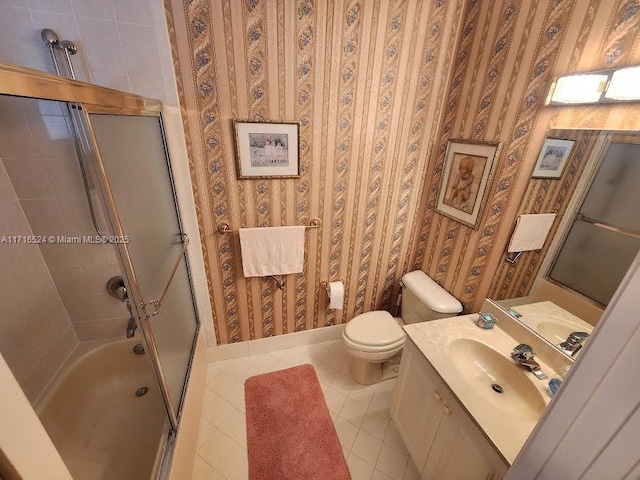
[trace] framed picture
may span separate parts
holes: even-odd
[[[233,120],[234,128],[238,173],[239,179],[263,178],[299,178],[299,123],[291,122],[257,122]]]
[[[574,140],[546,138],[536,163],[532,176],[534,178],[561,178],[565,165],[575,143]]]
[[[447,146],[435,211],[477,230],[491,177],[494,162],[497,157],[499,146],[499,142],[485,142],[456,139],[450,139]]]

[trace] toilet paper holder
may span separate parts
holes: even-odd
[[[328,283],[327,281],[323,281],[321,282],[320,283],[320,287],[326,290],[328,290]]]
[[[328,282],[324,281],[320,282],[321,288],[325,290],[328,298],[328,308],[333,309],[342,310],[344,303],[344,283],[340,280],[334,280],[336,281]],[[333,286],[335,283],[335,293],[333,287]]]

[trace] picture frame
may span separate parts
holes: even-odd
[[[566,164],[576,140],[552,138],[546,138],[537,160],[532,174],[532,178],[545,178],[558,179],[562,177]]]
[[[436,212],[474,229],[478,229],[479,222],[483,211],[488,189],[492,179],[494,165],[499,153],[500,143],[488,141],[475,141],[460,139],[449,139],[446,149],[436,206]]]
[[[299,165],[300,124],[296,122],[255,122],[247,120],[233,120],[233,127],[236,146],[236,160],[239,179],[249,179],[266,178],[277,179],[300,178]]]

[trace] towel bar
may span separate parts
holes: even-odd
[[[524,252],[520,251],[522,252],[517,252],[515,255],[510,257],[508,253],[505,257],[505,261],[510,264],[515,265],[517,260],[522,254]]]
[[[231,230],[231,229],[228,223],[222,223],[218,225],[217,229],[219,234],[235,233],[239,231],[237,230]],[[309,229],[314,228],[319,228],[321,224],[319,220],[317,219],[314,219],[310,220],[309,225],[305,225],[305,228]]]

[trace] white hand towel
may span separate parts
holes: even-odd
[[[239,232],[244,277],[259,277],[303,272],[305,232],[305,226],[286,226],[284,227],[241,228]]]
[[[541,249],[544,245],[546,239],[556,217],[556,213],[548,213],[546,214],[530,214],[520,215],[517,220],[513,235],[509,244],[508,252],[520,252]]]

